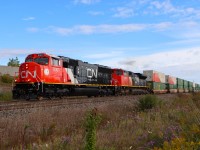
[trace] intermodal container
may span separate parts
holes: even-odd
[[[143,73],[146,77],[147,75],[147,79],[145,80],[153,82],[165,83],[166,82],[165,79],[165,74],[154,70],[144,70]]]
[[[183,80],[183,86],[184,92],[189,92],[189,81],[185,80]]]
[[[147,86],[151,89],[152,89],[154,93],[166,93],[167,92],[166,85],[165,83],[155,82],[151,81],[147,81]]]
[[[184,87],[183,86],[184,82],[183,79],[177,78],[177,92],[181,93],[184,92]]]
[[[196,84],[196,90],[199,91],[200,89],[200,84]]]
[[[193,90],[193,82],[189,81],[188,86],[189,92],[192,92]]]
[[[200,91],[200,84],[196,84],[195,87],[195,89],[196,91]]]
[[[176,77],[170,76],[171,75],[167,75],[165,76],[166,82],[166,90],[167,88],[168,92],[173,93],[177,93],[177,81]]]

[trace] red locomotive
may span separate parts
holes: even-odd
[[[51,97],[74,96],[74,95],[78,96],[82,95],[91,96],[96,96],[113,95],[133,93],[147,93],[148,89],[145,82],[146,76],[140,74],[136,74],[132,72],[119,69],[113,69],[109,67],[96,64],[89,64],[89,63],[67,57],[61,56],[57,56],[49,55],[45,53],[40,53],[36,54],[31,54],[26,57],[25,62],[20,65],[18,77],[15,81],[15,86],[13,89],[13,98],[15,99],[26,98],[24,99],[47,97],[51,98]]]

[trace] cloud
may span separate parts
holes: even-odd
[[[132,8],[124,7],[119,7],[115,9],[115,13],[116,12],[113,16],[115,17],[126,18],[134,16],[134,10]]]
[[[0,49],[0,58],[9,57],[16,57],[22,55],[27,55],[31,53],[35,53],[40,52],[41,54],[41,51],[40,50],[30,49]]]
[[[175,23],[169,22],[165,22],[157,24],[153,24],[152,27],[153,28],[154,28],[156,32],[161,32],[167,36],[172,37],[178,39],[190,39],[191,41],[191,38],[200,38],[200,24],[199,22],[191,21],[182,21],[180,22]]]
[[[105,15],[104,14],[104,12],[100,11],[89,11],[88,13],[93,16]]]
[[[84,4],[89,4],[87,5],[100,2],[102,0],[74,0],[74,3],[77,4],[79,3]]]
[[[192,3],[191,1],[191,5],[191,6],[188,6],[187,2],[182,2],[175,4],[175,1],[169,0],[161,0],[163,1],[157,0],[132,0],[127,3],[119,5],[121,6],[111,9],[114,10],[114,17],[119,17],[123,18],[139,16],[143,17],[148,16],[160,16],[169,18],[174,19],[178,19],[179,21],[184,20],[195,20],[200,19],[200,9],[194,7],[196,7],[197,6],[193,5],[192,4],[194,4],[196,3],[198,6],[198,2],[194,1]]]
[[[200,47],[195,47],[191,48],[183,49],[172,50],[167,52],[163,52],[155,53],[150,55],[146,55],[134,57],[126,57],[122,52],[121,56],[108,58],[101,61],[100,64],[105,65],[107,65],[113,67],[122,68],[126,70],[130,70],[134,72],[143,72],[143,70],[156,70],[165,73],[166,75],[170,75],[188,80],[193,81],[193,80],[199,83],[200,83],[200,79],[199,78],[200,74],[199,69],[200,71],[200,64],[199,60],[200,56]]]
[[[149,7],[151,12],[149,13],[153,13],[157,15],[161,15],[165,14],[166,15],[170,15],[170,17],[175,17],[181,20],[188,19],[186,20],[190,19],[188,20],[195,19],[199,19],[200,17],[200,10],[193,7],[188,7],[183,5],[185,4],[183,3],[180,5],[176,6],[172,4],[171,0],[163,0],[165,1],[160,2],[162,1],[153,1],[149,3]],[[182,17],[181,19],[179,18]]]
[[[179,10],[177,9],[171,4],[170,0],[166,0],[161,2],[159,1],[153,1],[152,0],[151,5],[154,10],[156,7],[157,10],[161,10],[165,13],[169,13],[176,12]]]
[[[103,24],[101,25],[95,25],[97,26],[89,25],[80,25],[74,26],[71,28],[58,27],[54,26],[50,26],[47,28],[45,30],[50,33],[55,33],[64,36],[72,34],[95,34],[112,33],[119,33],[134,32],[138,31],[143,30],[146,28],[145,25],[141,24],[129,24],[115,25]]]
[[[26,28],[26,31],[33,33],[35,33],[39,31],[40,29],[39,28],[31,27],[30,28]]]
[[[165,31],[167,29],[171,28],[174,24],[171,22],[160,22],[162,23],[154,24],[151,26],[157,31]]]
[[[25,21],[30,21],[35,20],[35,17],[28,17],[26,18],[21,19]]]
[[[38,32],[42,32],[51,34],[55,34],[63,36],[76,35],[81,35],[102,34],[111,34],[126,33],[141,32],[143,31],[156,32],[162,35],[172,38],[181,40],[186,39],[196,38],[200,38],[200,23],[196,21],[183,21],[179,22],[168,22],[150,23],[144,24],[146,23],[140,24],[133,23],[127,24],[109,24],[89,25],[77,25],[70,27],[49,26],[45,28],[41,28],[33,27],[27,28],[26,31],[33,33]]]

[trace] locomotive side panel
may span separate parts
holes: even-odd
[[[97,65],[98,67],[98,71],[97,82],[98,84],[107,85],[111,85],[112,75],[112,69],[109,67],[105,66]]]
[[[120,69],[112,69],[112,85],[123,86],[133,86],[133,80],[134,80],[130,74],[130,72]]]
[[[78,61],[79,72],[79,76],[78,74],[77,78],[80,84],[97,84],[98,71],[98,67],[95,65],[80,61]]]

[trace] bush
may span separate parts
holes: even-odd
[[[186,139],[185,138],[177,137],[179,138],[174,138],[173,140],[169,142],[165,141],[163,144],[163,147],[162,148],[154,147],[154,150],[199,150],[200,148],[200,144],[199,142],[195,142],[191,141],[191,142],[186,141]]]
[[[139,101],[138,106],[139,110],[143,111],[147,109],[151,109],[156,106],[157,106],[159,102],[157,97],[154,95],[145,95],[145,96],[139,99]]]
[[[7,101],[12,100],[12,93],[10,92],[3,92],[5,93],[0,93],[0,101]]]
[[[13,76],[12,78],[9,74],[5,74],[1,76],[1,81],[4,83],[12,83],[14,79],[13,80]]]
[[[96,148],[96,129],[101,120],[101,118],[99,114],[98,113],[96,108],[95,108],[87,114],[85,125],[86,131],[86,139],[85,150],[95,150]]]

